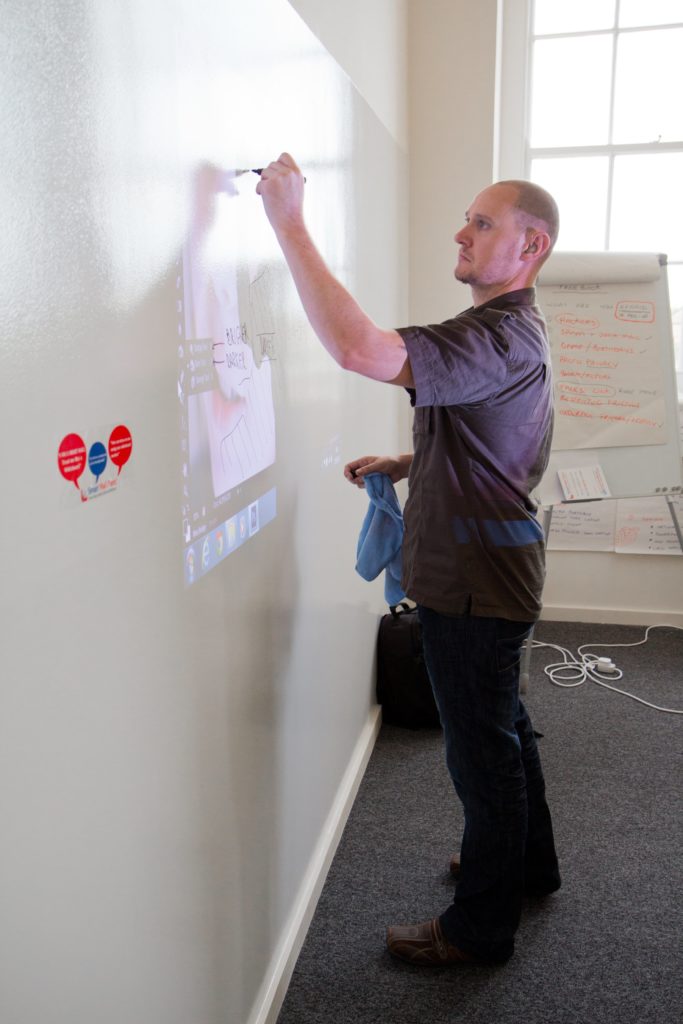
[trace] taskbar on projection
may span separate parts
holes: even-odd
[[[189,586],[207,573],[251,538],[276,517],[276,489],[274,488],[219,525],[214,527],[205,535],[187,546],[184,551],[184,571],[185,585]]]

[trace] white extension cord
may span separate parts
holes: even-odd
[[[683,710],[662,707],[649,702],[629,692],[613,686],[608,680],[617,680],[623,678],[623,673],[610,657],[584,653],[586,648],[601,648],[632,647],[641,645],[647,642],[651,629],[666,628],[683,630],[683,627],[666,624],[658,624],[647,627],[643,640],[630,643],[598,644],[586,644],[577,648],[578,657],[558,645],[532,640],[532,648],[551,648],[561,652],[564,661],[554,663],[545,667],[544,671],[554,685],[567,688],[580,686],[589,681],[627,697],[655,710],[666,713],[681,715]]]

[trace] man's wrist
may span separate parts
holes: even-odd
[[[296,219],[288,219],[280,225],[274,226],[274,230],[278,241],[283,250],[290,246],[297,246],[301,248],[308,246],[313,247],[312,239],[309,234],[304,221]]]
[[[413,458],[413,453],[404,453],[406,454],[399,455],[396,460],[401,470],[402,478],[406,478],[408,477]]]

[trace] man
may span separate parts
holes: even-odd
[[[545,895],[560,887],[560,879],[543,776],[531,722],[518,696],[519,664],[523,643],[538,615],[544,575],[544,543],[530,494],[548,462],[553,417],[550,360],[544,320],[535,303],[534,280],[556,241],[559,224],[556,204],[544,190],[523,181],[499,182],[476,195],[454,240],[460,247],[455,277],[470,286],[475,306],[441,325],[384,330],[373,323],[326,267],[307,232],[303,218],[303,179],[292,157],[284,153],[263,172],[258,188],[310,321],[325,347],[343,368],[408,389],[414,409],[414,455],[360,458],[345,468],[347,478],[360,485],[367,472],[384,471],[395,481],[409,475],[409,495],[404,512],[403,587],[419,608],[426,661],[444,729],[447,764],[466,816],[454,902],[441,916],[419,925],[389,927],[387,940],[390,953],[411,963],[440,966],[465,962],[502,962],[512,955],[524,892]]]

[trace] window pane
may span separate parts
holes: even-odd
[[[683,204],[680,200],[680,184],[683,179],[683,153],[624,156],[615,158],[611,226],[609,247],[614,250],[665,253],[671,261],[683,259]]]
[[[683,11],[681,0],[646,0],[621,0],[619,18],[619,27],[634,27],[648,25],[679,23],[683,21]]]
[[[620,143],[670,141],[683,140],[683,109],[680,86],[680,62],[683,51],[683,29],[624,33],[620,36],[617,49],[617,64],[613,142]]]
[[[683,375],[683,266],[677,265],[668,267],[668,280],[672,314],[672,321],[674,345],[677,372]]]
[[[538,147],[607,144],[609,128],[609,102],[611,82],[612,35],[544,40],[535,42],[532,70],[531,146]]]
[[[604,157],[582,157],[574,158],[533,159],[531,166],[531,180],[545,188],[552,194],[558,205],[560,213],[560,231],[557,244],[558,249],[573,251],[601,251],[605,249],[608,169],[608,159]]]
[[[547,34],[612,28],[614,24],[615,0],[575,0],[571,3],[562,3],[557,0],[535,0],[534,9],[533,30],[535,34]]]

